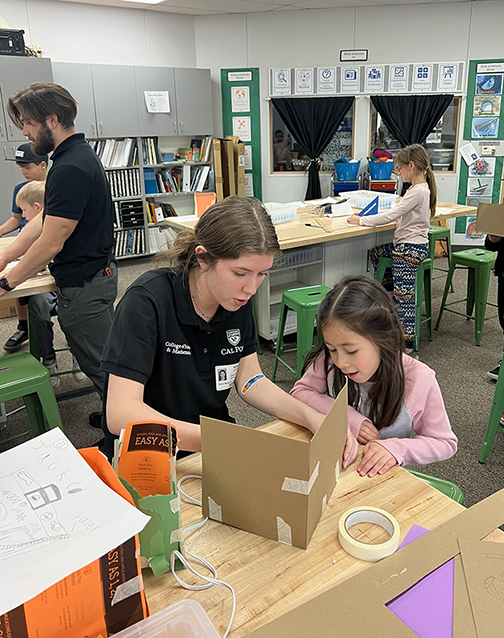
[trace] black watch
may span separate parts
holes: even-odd
[[[0,278],[0,288],[5,290],[8,292],[12,291],[15,288],[10,287],[7,280],[5,276],[1,277]]]

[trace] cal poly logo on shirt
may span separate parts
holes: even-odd
[[[240,329],[236,328],[237,329],[231,329],[226,331],[226,335],[229,342],[232,346],[236,346],[240,341],[241,340],[241,336]]]

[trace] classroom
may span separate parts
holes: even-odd
[[[504,73],[504,2],[497,0],[0,0],[0,251],[9,253],[18,225],[10,227],[17,184],[46,178],[25,176],[20,148],[39,134],[20,108],[22,132],[10,115],[9,98],[33,82],[53,82],[64,87],[76,101],[75,127],[100,159],[112,197],[113,266],[117,281],[113,327],[128,326],[134,345],[118,333],[108,338],[103,357],[105,389],[79,365],[78,346],[67,334],[65,311],[50,309],[53,368],[48,367],[37,328],[34,297],[55,300],[63,285],[45,269],[12,286],[8,271],[23,273],[22,259],[0,275],[0,344],[7,344],[21,325],[19,298],[30,300],[20,347],[0,349],[0,459],[0,528],[13,543],[0,546],[0,559],[12,578],[1,586],[0,633],[14,636],[153,635],[159,624],[172,638],[197,636],[504,636],[500,571],[488,556],[504,558],[504,419],[504,373],[499,375],[504,339],[496,303],[503,304],[499,244],[490,244],[504,234],[504,118],[500,118]],[[148,295],[135,292],[138,277],[161,306],[154,255],[203,225],[199,206],[224,205],[234,195],[258,198],[274,223],[269,249],[246,248],[237,261],[258,283],[231,304],[217,282],[229,275],[202,260],[204,240],[195,252],[202,279],[187,270],[187,300],[202,334],[184,342],[178,326],[157,335],[172,371],[154,367],[150,380],[141,367],[154,352],[143,353],[141,332],[151,335]],[[352,393],[374,376],[345,371],[336,359],[352,325],[331,329],[328,300],[347,276],[357,291],[369,284],[387,308],[394,293],[400,316],[387,326],[401,336],[406,384],[386,428],[407,428],[382,446],[351,420],[361,407],[365,424],[383,417],[385,400]],[[373,247],[394,242],[406,217],[372,222],[374,213],[386,215],[409,198],[404,183],[429,184],[431,174],[438,192],[428,242],[413,274],[413,302],[403,308],[396,278],[396,252],[376,255]],[[43,362],[45,390],[11,390],[10,379],[27,388],[30,376],[13,369],[19,354]],[[402,136],[403,115],[416,100],[432,109],[427,133]],[[206,357],[215,337],[200,327],[238,309],[239,322],[220,328],[219,358]],[[75,482],[89,481],[98,491],[64,488],[51,473],[72,459]],[[175,283],[170,310],[155,311],[167,325],[188,324]],[[392,344],[377,333],[364,341],[364,369]],[[221,291],[221,305],[208,312],[195,280]],[[305,357],[323,352],[336,375],[311,368],[300,373]],[[224,406],[204,415],[200,395],[225,394]],[[147,451],[158,453],[148,488],[133,483],[150,462]],[[418,140],[424,144],[428,165],[418,170],[419,155],[400,155]],[[378,447],[384,472],[359,472]],[[158,420],[178,403],[185,406],[171,429]],[[166,451],[172,452],[178,434],[178,450],[197,451],[166,465]],[[27,499],[28,521],[14,508],[15,494]],[[238,246],[260,231],[237,226]],[[200,423],[197,445],[181,423]],[[407,399],[410,380],[422,388],[423,398]],[[443,431],[421,429],[419,412]],[[34,557],[37,576],[22,585]],[[88,615],[79,616],[81,595],[88,601]],[[128,377],[129,358],[138,362],[138,372]],[[317,398],[310,402],[308,383],[317,384]],[[294,398],[307,409],[293,417]],[[448,255],[457,266],[450,281]],[[362,589],[366,588],[366,613],[362,615]],[[54,124],[53,144],[63,130]],[[104,395],[110,408],[102,420]],[[54,164],[49,153],[48,185]],[[318,308],[319,332],[312,330]]]

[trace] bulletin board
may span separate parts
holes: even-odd
[[[503,102],[504,76],[504,59],[494,59],[490,60],[470,60],[468,71],[466,111],[464,125],[464,140],[460,142],[459,147],[471,141],[479,152],[479,158],[470,165],[461,159],[460,164],[458,199],[458,204],[476,206],[480,203],[499,203],[503,166],[503,156],[498,154],[503,152],[496,147],[496,155],[489,155],[481,152],[482,143],[487,143],[490,148],[496,143],[504,141],[504,106]],[[461,226],[466,221],[462,217],[458,222]]]
[[[243,68],[241,69],[221,69],[222,111],[224,136],[231,135],[238,135],[245,144],[245,196],[252,196],[262,200],[261,142],[259,75],[259,68]]]

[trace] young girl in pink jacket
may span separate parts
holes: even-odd
[[[343,278],[327,295],[319,307],[317,322],[324,339],[324,343],[310,354],[305,365],[305,373],[291,391],[292,395],[321,413],[327,413],[338,393],[348,379],[348,408],[349,430],[364,447],[362,459],[357,468],[358,474],[370,477],[387,472],[393,465],[424,464],[449,458],[457,451],[457,439],[451,428],[434,371],[424,364],[404,354],[404,336],[396,309],[385,289],[373,279],[363,276]]]

